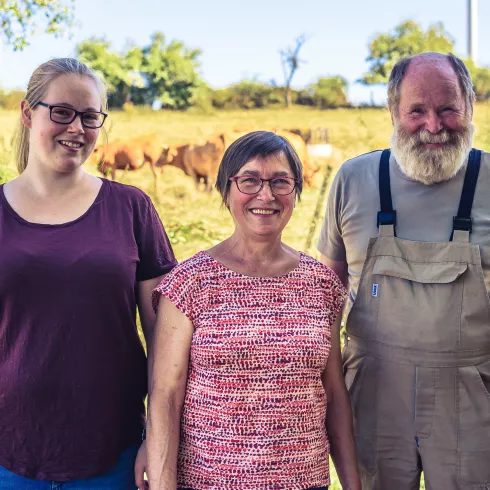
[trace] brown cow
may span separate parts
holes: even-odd
[[[162,167],[166,165],[170,165],[178,168],[185,172],[184,159],[184,155],[189,145],[188,144],[178,145],[179,146],[171,145],[164,145],[163,151],[161,156],[157,164],[158,167]]]
[[[177,146],[170,146],[164,149],[157,166],[171,165],[181,169],[192,178],[197,188],[199,188],[200,181],[204,182],[205,190],[210,192],[214,186],[220,162],[225,150],[225,136],[222,134],[211,137],[207,141]]]
[[[313,182],[314,175],[319,171],[319,166],[314,164],[309,159],[306,144],[302,137],[285,130],[277,129],[273,132],[287,139],[291,144],[294,148],[303,166],[303,176],[304,182],[307,186],[311,186]]]
[[[184,154],[184,167],[186,174],[191,176],[198,186],[202,178],[207,192],[211,192],[215,184],[219,166],[225,150],[225,138],[223,134],[212,137],[203,143],[195,144],[189,144]]]
[[[140,168],[147,162],[148,162],[155,179],[155,189],[157,185],[157,176],[156,167],[160,166],[158,163],[162,155],[164,147],[159,141],[157,136],[153,134],[138,137],[123,141],[118,141],[99,146],[94,149],[93,155],[92,159],[96,162],[98,169],[105,177],[110,169],[111,171],[111,177],[115,181],[116,170],[136,170]]]

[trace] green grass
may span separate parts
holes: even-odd
[[[163,143],[177,144],[201,139],[218,132],[230,131],[235,128],[262,129],[278,127],[328,127],[330,136],[330,142],[340,151],[330,163],[336,168],[343,160],[374,149],[388,147],[391,130],[391,122],[387,111],[371,109],[347,109],[320,111],[302,107],[289,109],[218,112],[208,115],[202,114],[143,110],[130,113],[114,112],[110,114],[107,125],[110,141],[156,132]],[[192,182],[178,169],[166,168],[161,179],[158,194],[153,191],[153,177],[148,167],[134,172],[119,173],[117,179],[123,182],[138,186],[151,195],[171,239],[177,259],[181,260],[224,239],[232,232],[233,224],[227,211],[221,208],[219,196],[215,192],[211,195],[196,192]],[[284,232],[284,241],[298,249],[304,249],[317,201],[324,171],[316,175],[315,185],[311,188],[306,188],[289,224]],[[16,112],[0,111],[0,181],[15,176],[15,170],[12,162],[11,141],[18,116]],[[477,127],[476,145],[485,149],[490,149],[490,105],[478,105],[475,112],[475,119]],[[317,256],[315,245],[318,236],[320,223],[316,224],[310,254]],[[89,172],[97,174],[96,169],[88,167]]]
[[[312,188],[306,188],[289,224],[283,234],[283,241],[318,258],[315,246],[321,222],[313,224],[313,237],[311,249],[304,250],[316,206],[320,205],[323,213],[325,198],[319,203],[319,192],[327,163],[334,167],[331,178],[342,161],[368,151],[388,147],[391,133],[391,121],[387,111],[370,109],[348,109],[320,111],[302,107],[288,109],[218,112],[210,114],[168,112],[136,111],[131,113],[111,112],[107,125],[110,141],[152,133],[156,133],[163,143],[176,144],[203,139],[212,134],[240,128],[247,130],[275,128],[325,127],[329,129],[330,141],[338,151],[330,162],[322,162],[323,166]],[[176,256],[180,261],[201,250],[212,246],[230,235],[233,229],[233,223],[227,211],[221,207],[220,197],[215,192],[211,195],[196,192],[193,183],[179,169],[165,168],[157,194],[153,189],[153,177],[148,167],[134,172],[121,172],[118,176],[119,181],[140,187],[152,197],[172,243]],[[15,177],[15,168],[12,162],[12,136],[19,116],[17,112],[0,111],[0,182]],[[490,151],[490,104],[476,105],[474,120],[477,129],[475,146]],[[332,481],[331,490],[340,490],[340,485],[332,464]],[[97,174],[96,169],[88,167],[91,173]]]

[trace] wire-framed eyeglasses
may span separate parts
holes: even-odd
[[[49,108],[50,112],[50,118],[54,123],[69,125],[75,120],[78,115],[81,119],[82,126],[87,128],[94,129],[101,128],[108,115],[107,113],[96,111],[78,111],[64,106],[50,105],[43,102],[38,102],[38,105]]]
[[[268,182],[273,194],[278,195],[288,195],[292,193],[296,186],[296,179],[289,177],[277,177],[270,179],[263,179],[259,177],[247,176],[234,176],[229,179],[230,181],[235,182],[238,189],[241,193],[251,195],[259,193],[262,189],[265,182]]]

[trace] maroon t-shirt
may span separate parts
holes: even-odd
[[[136,328],[136,282],[154,278],[170,271],[176,264],[172,249],[160,220],[148,196],[139,189],[105,180],[94,203],[78,220],[59,225],[32,224],[22,219],[9,205],[0,186],[0,466],[29,478],[65,481],[90,477],[104,472],[114,465],[118,457],[125,449],[141,440],[146,384],[146,358]]]

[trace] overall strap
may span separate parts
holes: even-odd
[[[377,224],[380,236],[395,236],[396,218],[396,212],[393,208],[391,191],[389,163],[391,153],[389,149],[385,149],[381,154],[379,172],[379,183],[380,205],[380,210],[377,214]]]
[[[469,242],[469,236],[472,231],[472,223],[471,212],[480,168],[481,158],[481,151],[473,148],[470,152],[460,201],[457,216],[453,217],[453,230],[450,239],[452,241],[458,241]]]

